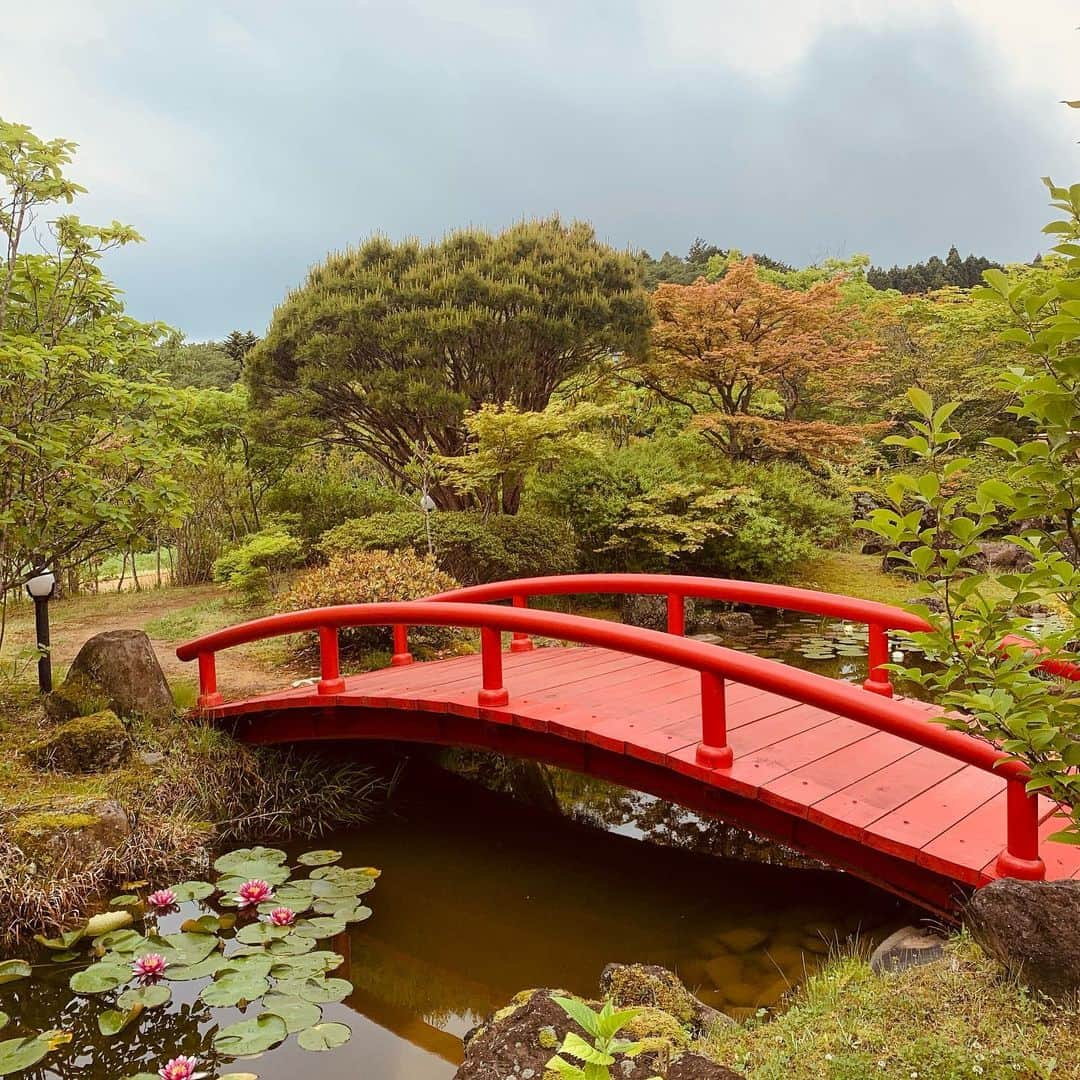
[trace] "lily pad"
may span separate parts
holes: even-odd
[[[215,936],[202,933],[189,933],[182,932],[161,936],[153,936],[148,939],[150,945],[164,956],[168,963],[184,966],[191,966],[203,960],[218,948],[218,941]]]
[[[220,1007],[230,1007],[259,999],[269,988],[268,981],[254,972],[247,972],[235,969],[225,968],[211,983],[202,989],[199,996],[208,1005]]]
[[[93,994],[107,992],[127,983],[134,977],[131,968],[107,961],[101,961],[72,974],[69,980],[69,986],[72,991],[83,994]]]
[[[214,975],[230,963],[219,953],[214,953],[195,964],[170,966],[165,971],[165,978],[169,981],[188,981],[200,979]]]
[[[127,929],[110,931],[95,938],[93,942],[95,949],[106,951],[124,956],[134,956],[136,952],[148,951],[149,943],[143,935],[133,930]]]
[[[288,1033],[285,1021],[280,1016],[270,1013],[263,1013],[257,1017],[241,1021],[219,1030],[213,1038],[213,1045],[218,1052],[236,1057],[249,1056],[265,1052],[285,1039]]]
[[[267,922],[255,922],[243,927],[236,935],[236,940],[247,945],[263,944],[282,939],[289,936],[292,931],[292,926],[279,927]]]
[[[285,862],[287,858],[287,853],[279,849],[260,846],[236,849],[217,858],[214,863],[214,869],[223,874],[243,874],[243,870],[237,868],[253,862],[268,862],[274,864],[280,864]]]
[[[285,1021],[289,1034],[295,1034],[320,1022],[322,1014],[319,1005],[275,992],[266,995],[263,1000],[263,1006],[269,1012],[279,1016]]]
[[[143,1006],[137,1003],[124,1011],[113,1009],[102,1012],[97,1019],[98,1027],[101,1034],[107,1037],[112,1037],[120,1032],[142,1013]]]
[[[329,917],[313,917],[300,920],[294,926],[295,933],[299,936],[320,939],[332,937],[344,932],[346,928],[345,920]]]
[[[172,891],[178,903],[205,899],[211,896],[215,890],[215,886],[209,882],[194,880],[184,882],[172,887]]]
[[[123,910],[121,911],[103,912],[91,917],[86,924],[85,931],[88,936],[95,937],[129,926],[133,921],[133,917],[130,911]]]
[[[63,932],[58,938],[52,939],[48,938],[43,935],[34,935],[34,940],[47,949],[61,951],[68,951],[86,936],[86,927]]]
[[[122,894],[111,899],[109,903],[109,907],[120,908],[135,907],[139,906],[142,902],[141,898],[135,894]]]
[[[283,940],[273,941],[268,947],[270,953],[275,956],[298,956],[312,951],[317,943],[317,939],[295,935],[291,935]]]
[[[158,1007],[164,1005],[170,1001],[172,992],[168,986],[160,984],[128,988],[118,996],[117,1003],[121,1009],[131,1009],[138,1005],[146,1009]]]
[[[71,962],[80,959],[80,954],[73,951],[54,952],[50,958],[54,964],[62,964]]]
[[[337,1022],[319,1023],[301,1032],[298,1037],[299,1045],[304,1049],[310,1051],[326,1051],[331,1050],[348,1042],[351,1037],[351,1030],[347,1025]]]
[[[31,965],[23,959],[14,959],[0,962],[0,985],[28,977],[31,973]]]
[[[319,867],[338,862],[342,857],[342,852],[328,849],[311,851],[300,855],[297,861],[302,865],[314,867]]]
[[[353,986],[349,981],[338,978],[310,977],[302,980],[296,979],[280,980],[275,989],[284,995],[298,997],[306,1001],[318,1004],[341,1001],[352,992]]]
[[[6,1076],[23,1070],[41,1061],[50,1050],[49,1042],[41,1036],[34,1036],[0,1041],[0,1076]]]

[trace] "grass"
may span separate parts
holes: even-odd
[[[1076,1080],[1080,1075],[1080,1014],[1074,1005],[1059,1006],[1035,997],[1008,977],[964,934],[949,940],[943,960],[883,977],[872,973],[865,955],[835,956],[796,993],[785,1013],[713,1032],[707,1053],[753,1080],[864,1080],[869,1077],[937,1080]]]
[[[197,603],[181,609],[169,612],[147,621],[144,626],[145,632],[153,638],[169,642],[183,641],[221,628],[238,620],[235,611],[229,609],[223,597]]]
[[[911,579],[895,573],[886,573],[882,568],[882,556],[840,551],[828,551],[800,565],[793,573],[792,580],[801,587],[836,593],[842,593],[862,599],[875,600],[885,603],[900,605],[914,598],[918,592],[917,584]]]

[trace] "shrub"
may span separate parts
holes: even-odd
[[[571,572],[576,566],[576,543],[571,529],[559,519],[528,513],[487,517],[475,511],[449,511],[430,514],[432,545],[437,566],[465,585],[525,576],[539,576]],[[319,543],[320,550],[328,556],[372,550],[427,552],[427,535],[423,513],[416,512],[392,512],[351,520],[328,532]]]
[[[327,564],[306,571],[281,599],[280,610],[288,610],[350,604],[415,600],[456,587],[459,582],[436,566],[432,560],[409,551],[394,552],[371,550],[344,552],[333,555]],[[354,651],[389,648],[391,641],[390,627],[372,627],[343,628],[340,638],[343,649]],[[411,638],[432,646],[441,646],[453,637],[453,632],[437,628],[418,628]],[[312,646],[309,640],[300,649],[305,652]]]
[[[252,603],[268,598],[272,593],[281,574],[299,564],[302,559],[301,543],[281,526],[273,526],[250,535],[242,542],[215,560],[213,567],[213,578],[240,592],[247,603]]]
[[[338,448],[327,452],[308,451],[275,485],[267,495],[266,506],[271,512],[290,519],[292,531],[302,539],[306,549],[310,550],[322,534],[347,520],[401,508],[405,505],[403,497],[395,491],[364,473],[354,458]]]
[[[780,580],[819,545],[835,546],[851,528],[850,500],[840,484],[789,463],[758,465],[717,461],[697,439],[681,436],[637,441],[598,457],[570,459],[537,484],[536,495],[550,512],[565,516],[580,541],[579,561],[591,571],[669,571]]]

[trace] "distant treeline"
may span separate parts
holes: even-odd
[[[935,255],[923,262],[902,267],[871,267],[866,274],[867,283],[880,290],[893,289],[905,294],[920,293],[952,285],[967,288],[981,284],[983,270],[999,268],[1002,264],[972,253],[963,259],[954,245],[944,259]],[[658,258],[642,253],[646,285],[651,289],[664,282],[686,285],[707,274],[710,259],[716,256],[726,260],[731,252],[698,238],[694,242],[684,258],[666,251]],[[760,253],[754,253],[752,257],[762,267],[782,272],[793,270],[791,266]]]

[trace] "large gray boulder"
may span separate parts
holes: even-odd
[[[965,912],[965,920],[974,938],[986,952],[1002,964],[1009,972],[1031,988],[1055,999],[1066,999],[1080,990],[1080,881],[1034,882],[1004,878],[976,891]]]
[[[147,635],[142,630],[109,630],[86,641],[75,658],[62,685],[45,699],[45,711],[53,720],[64,721],[109,709],[121,717],[140,716],[161,721],[172,714],[174,707],[168,684]]]
[[[28,811],[3,822],[3,832],[23,853],[28,861],[42,873],[57,876],[93,869],[100,860],[110,858],[132,835],[132,826],[125,812],[118,802],[107,799],[67,805],[46,810]]]

